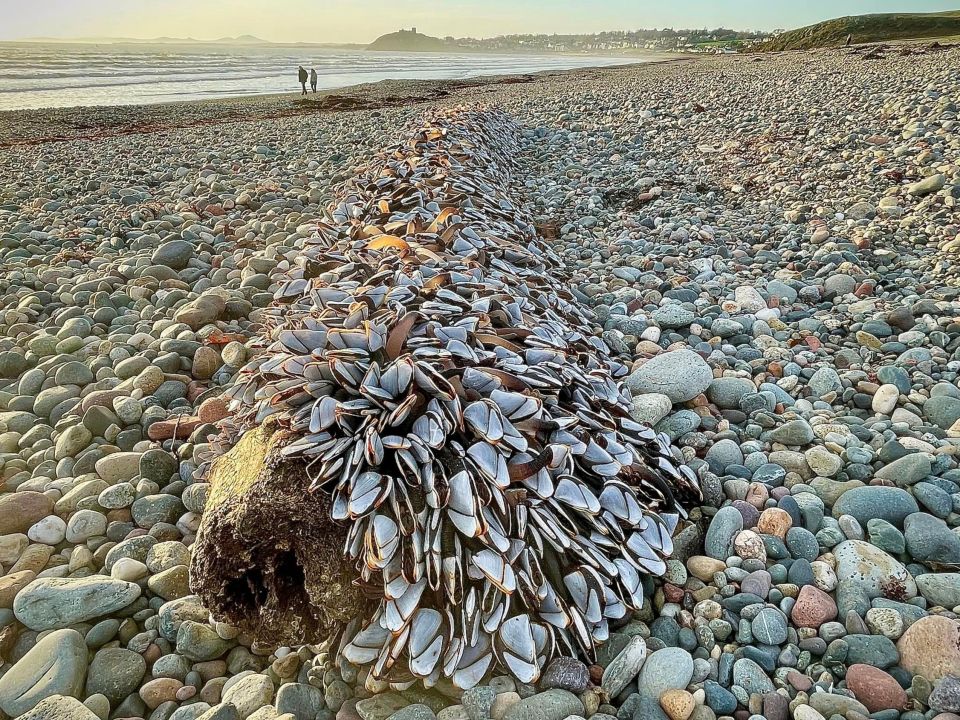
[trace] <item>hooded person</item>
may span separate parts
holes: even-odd
[[[299,66],[298,75],[298,80],[302,87],[302,95],[307,95],[306,83],[308,78],[308,74],[306,70],[303,66]]]

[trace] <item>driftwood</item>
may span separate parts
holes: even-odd
[[[345,561],[343,550],[346,529],[329,521],[331,499],[324,493],[307,493],[309,482],[302,460],[280,459],[277,452],[289,435],[270,422],[245,434],[234,448],[217,459],[210,471],[211,493],[193,552],[192,588],[217,615],[251,633],[263,642],[294,645],[324,640],[364,610],[366,603],[353,583],[356,573],[352,563]]]
[[[257,352],[227,392],[232,405],[209,477],[214,486],[194,553],[193,586],[213,611],[264,639],[291,643],[321,640],[342,629],[340,657],[392,682],[452,680],[460,688],[472,687],[497,664],[524,682],[535,682],[551,657],[558,654],[592,655],[611,628],[645,603],[644,577],[664,573],[675,527],[700,496],[697,480],[664,436],[630,419],[625,366],[593,332],[593,318],[564,283],[563,263],[508,192],[521,129],[500,112],[470,111],[432,114],[403,141],[379,154],[341,189],[321,222],[278,265],[273,305],[264,312],[266,331],[252,345]]]

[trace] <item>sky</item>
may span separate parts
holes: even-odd
[[[192,37],[203,39],[250,34],[275,42],[369,42],[384,33],[415,25],[419,32],[437,36],[482,37],[518,33],[588,33],[609,30],[670,27],[677,28],[725,27],[742,30],[792,28],[843,15],[903,11],[917,12],[951,10],[960,6],[959,0],[661,0],[32,0],[0,0],[0,41],[39,36],[64,37]]]

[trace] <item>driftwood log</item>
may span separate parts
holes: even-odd
[[[320,223],[280,262],[267,331],[254,343],[255,355],[230,388],[232,417],[223,424],[218,459],[203,468],[213,486],[194,552],[193,587],[215,613],[263,638],[292,643],[315,642],[341,630],[341,658],[371,668],[372,677],[404,682],[419,678],[429,685],[446,676],[462,689],[476,684],[496,665],[531,683],[555,653],[591,655],[616,623],[644,604],[645,578],[663,573],[677,523],[700,497],[697,481],[665,437],[630,419],[625,367],[593,332],[592,317],[569,290],[562,263],[510,195],[510,169],[519,147],[519,127],[499,112],[473,110],[433,114],[346,183]]]
[[[264,643],[297,645],[330,637],[352,619],[365,611],[366,602],[353,582],[356,576],[354,563],[346,562],[343,551],[346,529],[329,521],[331,497],[323,493],[308,493],[309,480],[302,460],[281,459],[275,450],[288,440],[289,433],[269,422],[244,434],[235,447],[215,461],[209,473],[211,491],[193,552],[192,589],[225,618],[248,631]]]

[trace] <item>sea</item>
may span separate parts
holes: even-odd
[[[462,79],[480,76],[614,65],[652,60],[654,56],[545,55],[414,53],[327,49],[308,46],[248,46],[132,44],[0,43],[0,110],[160,103],[298,91],[297,66],[317,69],[319,89],[329,89],[388,79]]]

